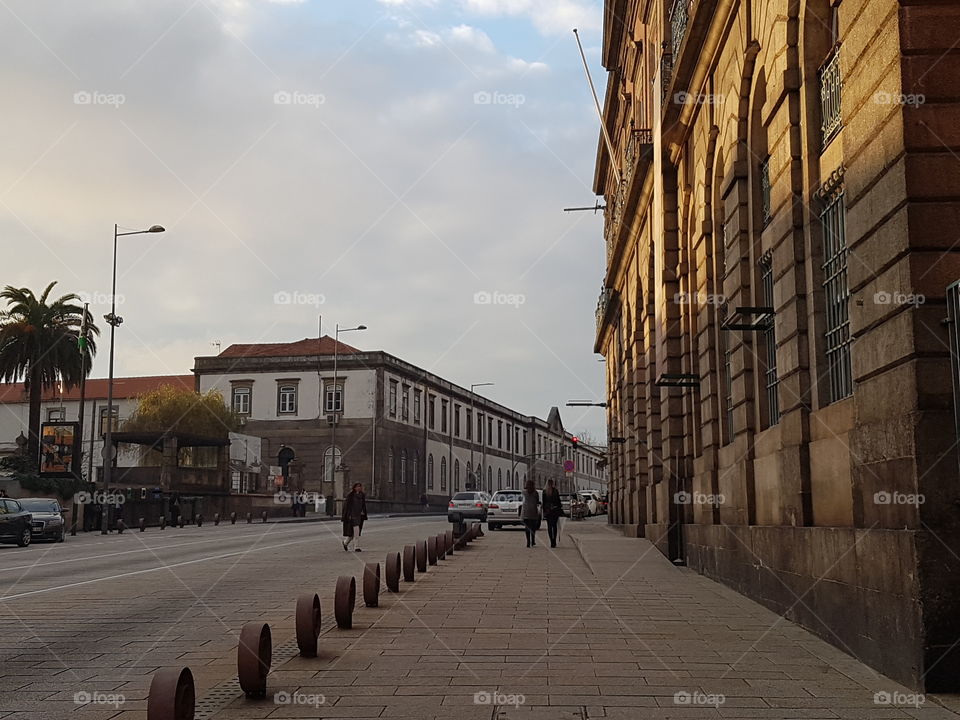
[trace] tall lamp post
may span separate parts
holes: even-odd
[[[340,332],[363,331],[368,327],[362,324],[355,327],[340,329],[338,322],[335,327],[334,372],[333,382],[334,390],[334,422],[332,426],[331,455],[331,462],[334,472],[334,477],[330,479],[335,483],[338,466],[342,471],[342,454],[339,454],[336,442],[336,429],[339,421],[338,406],[342,412],[344,396],[338,385],[338,370],[339,336]],[[338,501],[342,504],[346,497],[346,488],[341,486]],[[339,397],[340,403],[335,401]],[[338,460],[338,453],[341,459]]]
[[[108,381],[107,416],[107,424],[104,441],[103,457],[104,465],[104,501],[102,507],[101,534],[109,534],[109,522],[107,496],[111,478],[111,474],[114,457],[112,440],[114,419],[113,412],[114,349],[116,328],[123,322],[123,318],[116,314],[116,275],[118,238],[124,236],[165,232],[165,228],[159,225],[154,225],[145,230],[119,232],[119,226],[115,224],[113,248],[112,277],[111,312],[103,317],[111,327],[110,338]]]
[[[470,385],[471,401],[471,408],[470,421],[473,426],[471,430],[470,462],[471,472],[473,475],[473,490],[479,489],[478,485],[476,481],[477,475],[474,463],[474,450],[476,442],[477,431],[475,407],[475,398],[474,389],[478,387],[489,386],[494,386],[493,382],[485,382],[481,383],[475,383]]]

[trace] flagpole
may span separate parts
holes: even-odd
[[[618,185],[621,181],[621,176],[615,161],[616,156],[614,150],[613,144],[604,120],[603,114],[581,42],[577,28],[573,29],[590,89],[592,93],[600,123],[602,134],[606,144],[610,160],[610,167]]]

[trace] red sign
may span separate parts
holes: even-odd
[[[575,468],[575,464],[573,460],[565,460],[563,466],[564,471],[569,472],[573,472]]]

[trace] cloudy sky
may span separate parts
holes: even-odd
[[[0,119],[0,283],[38,289],[57,279],[59,291],[86,293],[99,316],[108,311],[112,224],[133,230],[160,223],[167,233],[122,238],[119,256],[117,375],[189,373],[195,356],[216,353],[213,342],[281,342],[316,336],[318,313],[329,335],[335,322],[371,328],[342,338],[364,349],[383,349],[461,384],[492,381],[491,398],[537,416],[570,399],[603,399],[603,365],[593,353],[594,311],[603,273],[602,218],[591,213],[562,213],[564,206],[589,205],[598,125],[571,30],[579,27],[601,94],[605,74],[599,64],[601,0],[43,0],[0,1],[0,71],[5,109]],[[566,427],[605,436],[602,410],[563,409]],[[106,376],[106,341],[93,374]]]

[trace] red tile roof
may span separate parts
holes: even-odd
[[[300,341],[285,343],[237,344],[231,345],[221,352],[218,357],[227,358],[252,357],[278,357],[301,356],[334,355],[335,339],[325,335],[321,338],[306,338]],[[338,354],[347,354],[362,353],[359,349],[345,344],[341,341],[339,347]]]
[[[195,390],[195,377],[191,375],[180,375],[176,376],[154,376],[114,378],[114,397],[118,399],[131,399],[163,386],[170,385],[191,390]],[[18,403],[28,401],[24,383],[0,383],[0,403]],[[86,388],[86,399],[107,399],[107,379],[103,378],[87,379]],[[43,401],[51,401],[61,399],[56,388],[50,388],[43,393]],[[74,387],[63,393],[63,400],[79,400],[79,387]]]

